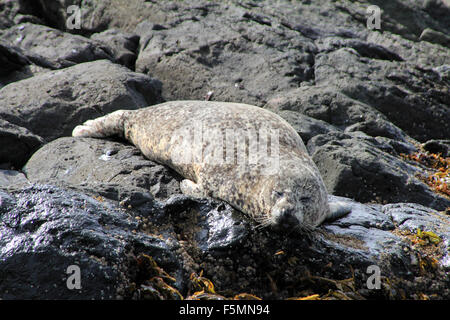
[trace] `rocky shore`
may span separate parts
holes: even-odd
[[[450,3],[441,0],[355,1],[346,0],[292,1],[170,1],[116,0],[64,1],[0,0],[0,299],[282,299],[295,298],[322,299],[450,299],[450,19]],[[73,128],[84,121],[121,109],[136,109],[170,100],[206,100],[249,103],[278,113],[296,129],[320,171],[331,198],[349,202],[353,211],[347,216],[321,226],[312,234],[282,234],[268,228],[260,228],[250,219],[220,200],[191,198],[181,193],[179,185],[182,177],[169,168],[146,159],[135,147],[119,139],[71,138]],[[381,29],[367,28],[367,6],[376,5],[381,9]],[[81,288],[70,288],[68,267],[75,265],[81,270]],[[74,16],[66,10],[70,4],[80,8],[80,29],[67,28]]]

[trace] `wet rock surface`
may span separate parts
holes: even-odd
[[[82,7],[81,29],[67,29],[67,6],[79,1],[0,1],[0,274],[0,299],[158,299],[248,297],[252,295],[269,300],[316,295],[324,299],[450,299],[450,240],[449,196],[450,78],[448,5],[440,1],[353,2],[349,1],[234,1],[225,3],[206,1],[85,1]],[[194,198],[181,194],[179,183],[183,178],[167,167],[144,158],[138,150],[124,141],[69,137],[73,128],[84,121],[120,109],[135,109],[170,99],[206,100],[244,102],[273,110],[290,123],[303,139],[324,180],[332,200],[348,202],[353,210],[346,217],[324,224],[312,233],[282,233],[262,227],[224,202],[209,198]],[[366,8],[372,3],[381,7],[382,31],[366,28]],[[69,290],[70,265],[80,267],[82,289]],[[380,286],[374,289],[370,271],[374,266],[380,270]],[[214,283],[215,291],[198,285]]]
[[[168,249],[161,240],[147,235],[133,233],[138,227],[138,223],[132,219],[125,212],[81,194],[74,193],[49,186],[34,186],[12,194],[0,192],[1,232],[2,236],[0,242],[2,247],[0,264],[2,270],[0,285],[3,299],[12,299],[16,298],[33,299],[43,298],[52,299],[64,298],[69,299],[114,299],[127,294],[126,290],[130,285],[129,275],[133,273],[132,256],[141,250],[158,252],[161,258],[166,254],[167,263],[176,263],[170,256]],[[67,284],[67,268],[72,265],[77,265],[83,272],[82,288],[78,290],[69,290]]]

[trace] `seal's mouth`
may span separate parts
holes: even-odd
[[[284,212],[286,213],[281,213],[276,221],[276,224],[280,229],[285,230],[289,230],[291,229],[299,226],[300,222],[294,213],[288,212]]]
[[[296,208],[288,203],[285,199],[281,199],[277,203],[275,207],[273,208],[272,213],[273,224],[277,229],[286,230],[290,230],[297,227],[303,222],[299,219],[300,215],[296,212]]]

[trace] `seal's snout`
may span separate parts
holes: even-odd
[[[277,223],[280,227],[284,229],[288,229],[292,227],[297,226],[299,223],[298,219],[292,211],[293,210],[286,210],[282,211],[277,220],[278,220]]]
[[[287,207],[283,207],[278,210],[277,211],[275,216],[275,224],[279,229],[284,230],[289,230],[298,226],[301,222],[296,214],[294,208]]]

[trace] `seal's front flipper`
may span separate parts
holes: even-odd
[[[334,202],[329,202],[330,213],[328,217],[327,215],[326,221],[328,222],[333,221],[346,215],[351,212],[351,206],[349,203],[342,201],[332,201]]]
[[[184,179],[180,184],[180,188],[183,194],[194,197],[201,198],[206,196],[206,195],[203,189],[197,184],[191,180],[187,179]]]

